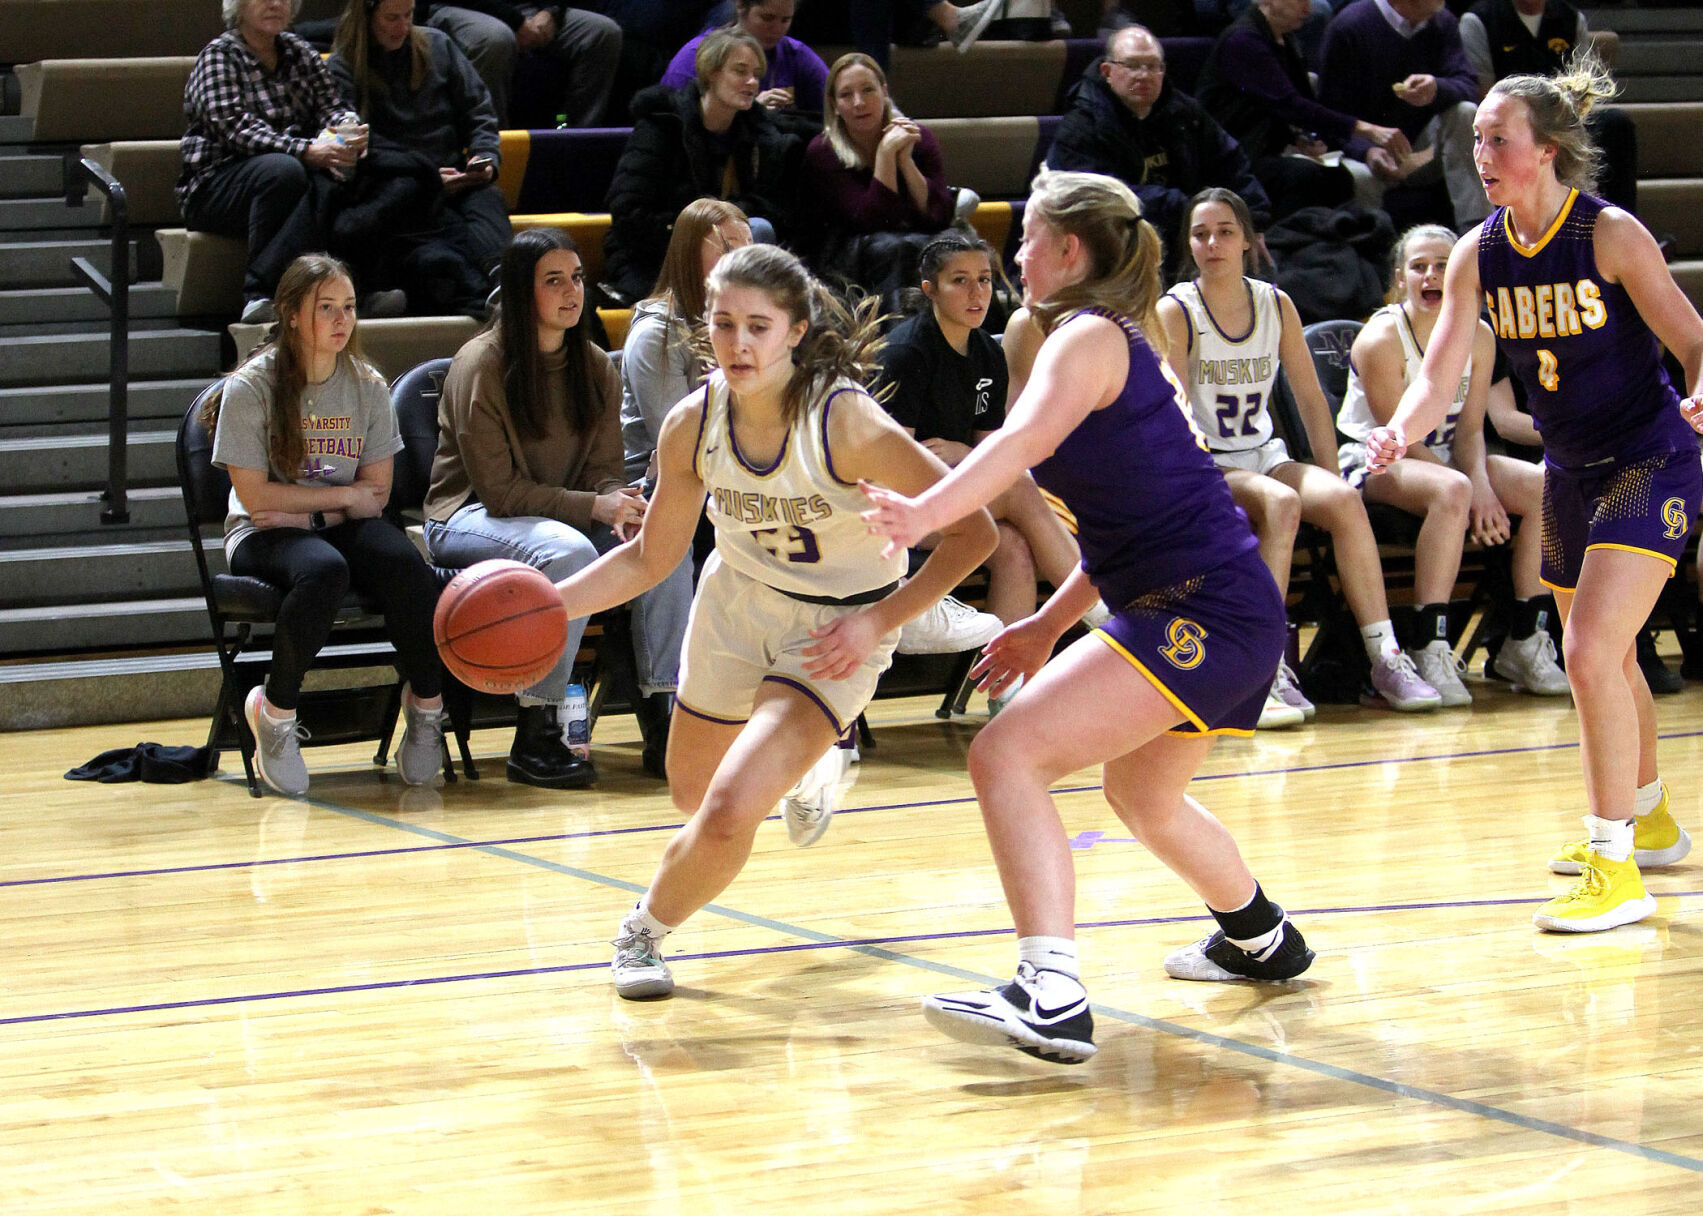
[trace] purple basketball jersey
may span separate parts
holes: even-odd
[[[1598,216],[1609,203],[1574,190],[1547,233],[1532,248],[1519,245],[1504,208],[1498,208],[1484,223],[1478,241],[1478,267],[1490,324],[1523,385],[1550,464],[1573,473],[1609,462],[1626,462],[1695,446],[1695,436],[1677,409],[1678,398],[1659,360],[1657,342],[1621,284],[1601,282],[1595,259],[1594,233]]]
[[[1076,517],[1084,567],[1106,604],[1115,610],[1147,592],[1174,586],[1258,547],[1257,542],[1195,427],[1186,397],[1134,323],[1114,313],[1095,309],[1086,311],[1118,323],[1130,343],[1129,371],[1122,391],[1109,405],[1088,415],[1032,473],[1042,487],[1062,500]]]

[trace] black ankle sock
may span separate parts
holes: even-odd
[[[1435,641],[1447,641],[1447,604],[1438,603],[1418,606],[1415,611],[1415,627],[1414,644],[1416,649],[1421,649]]]
[[[1514,616],[1509,636],[1511,640],[1522,640],[1547,627],[1548,615],[1552,602],[1548,595],[1539,595],[1530,598],[1516,601],[1514,608]]]
[[[1207,907],[1227,937],[1239,941],[1250,941],[1270,932],[1280,924],[1284,915],[1283,910],[1265,896],[1262,888],[1257,885],[1254,895],[1243,907],[1230,911],[1221,911]]]

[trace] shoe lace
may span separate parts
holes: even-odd
[[[655,965],[660,963],[658,944],[643,928],[635,928],[624,932],[610,943],[616,948],[616,965]]]
[[[1416,679],[1421,678],[1419,671],[1412,656],[1405,651],[1397,651],[1395,655],[1385,660],[1385,667],[1392,677]]]
[[[1568,891],[1563,898],[1570,901],[1593,899],[1601,896],[1608,890],[1608,876],[1588,857],[1583,863],[1579,877],[1573,888]]]
[[[286,753],[291,742],[295,742],[298,746],[312,738],[308,729],[297,722],[289,725],[279,723],[275,725],[267,724],[267,728],[261,732],[261,744],[269,757],[280,757]]]

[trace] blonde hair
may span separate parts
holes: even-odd
[[[1031,311],[1040,330],[1047,335],[1065,316],[1085,308],[1100,308],[1124,315],[1134,322],[1157,352],[1163,355],[1167,345],[1156,307],[1161,296],[1160,271],[1163,258],[1162,242],[1151,224],[1143,219],[1140,200],[1124,182],[1100,174],[1044,170],[1033,182],[1027,208],[1062,235],[1076,236],[1089,259],[1088,277],[1035,304]]]
[[[867,385],[877,370],[876,356],[882,344],[878,298],[868,297],[849,308],[809,273],[795,255],[775,245],[754,244],[731,251],[720,259],[708,278],[707,293],[711,310],[716,297],[727,288],[740,287],[761,291],[788,316],[790,324],[808,320],[806,333],[792,353],[794,369],[783,392],[782,413],[789,426],[797,422],[814,403],[823,399],[835,380],[844,377]]]
[[[369,58],[371,42],[370,31],[372,17],[383,0],[350,0],[337,24],[333,39],[333,53],[341,56],[349,69],[356,91],[356,109],[363,119],[369,115],[373,85],[387,91],[387,83],[372,72]],[[410,56],[409,87],[417,92],[422,86],[430,67],[430,45],[424,31],[417,25],[411,25],[408,41]]]
[[[742,47],[753,52],[757,58],[757,73],[760,78],[767,74],[767,57],[759,41],[752,35],[739,28],[720,28],[706,35],[696,51],[694,65],[696,80],[701,92],[707,92],[714,77],[724,66],[735,50]]]
[[[1587,133],[1584,118],[1597,103],[1613,98],[1619,90],[1606,66],[1588,46],[1581,46],[1554,77],[1515,75],[1504,78],[1491,87],[1487,96],[1502,95],[1525,102],[1534,142],[1555,147],[1553,166],[1556,178],[1562,184],[1588,193],[1595,189],[1603,155]]]
[[[1401,303],[1407,298],[1404,283],[1404,272],[1411,244],[1423,239],[1435,239],[1441,241],[1452,250],[1457,238],[1454,232],[1439,224],[1427,223],[1411,227],[1403,232],[1397,241],[1391,255],[1391,275],[1386,294],[1386,303],[1392,304]]]
[[[892,101],[885,72],[873,58],[860,52],[851,52],[839,57],[830,68],[826,81],[824,104],[824,136],[842,165],[848,169],[869,169],[871,164],[851,141],[837,112],[835,97],[840,76],[852,67],[863,67],[870,71],[886,96],[881,125],[883,129],[900,113]]]

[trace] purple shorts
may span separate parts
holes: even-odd
[[[1586,550],[1600,547],[1647,553],[1676,568],[1703,497],[1703,466],[1697,452],[1683,450],[1576,474],[1565,473],[1546,465],[1544,479],[1541,581],[1553,589],[1567,593],[1576,590]]]
[[[1261,713],[1285,645],[1287,628],[1283,599],[1255,549],[1186,582],[1143,594],[1112,615],[1095,633],[1141,672],[1177,709],[1180,722],[1172,734],[1251,734]]]

